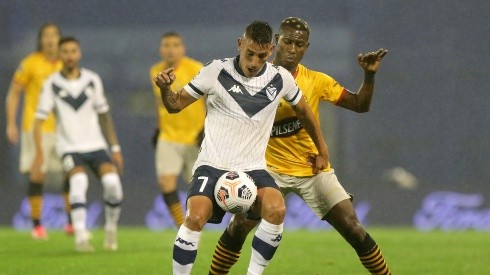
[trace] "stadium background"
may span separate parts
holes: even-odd
[[[377,77],[376,92],[371,112],[360,115],[323,104],[321,118],[331,151],[333,165],[343,185],[356,196],[356,208],[366,224],[416,226],[422,228],[469,228],[490,229],[490,133],[488,110],[490,105],[489,86],[489,1],[379,1],[341,0],[327,1],[154,1],[34,1],[0,1],[0,98],[3,103],[10,79],[19,61],[35,47],[36,32],[42,23],[52,20],[60,25],[64,34],[77,36],[81,40],[84,56],[83,65],[98,72],[102,77],[111,106],[125,157],[126,169],[122,179],[126,193],[121,223],[127,225],[151,225],[147,218],[155,214],[155,227],[166,226],[158,221],[165,213],[154,213],[154,201],[158,196],[154,170],[154,157],[150,139],[155,125],[154,102],[148,75],[148,68],[158,60],[157,50],[160,34],[174,29],[184,35],[189,56],[205,62],[215,58],[234,56],[236,40],[246,24],[255,19],[267,20],[276,29],[285,16],[298,16],[308,20],[312,29],[310,49],[302,62],[309,67],[328,73],[348,88],[357,90],[363,75],[355,62],[357,53],[384,47],[390,50]],[[3,135],[0,139],[0,226],[12,224],[15,215],[23,212],[21,202],[25,193],[25,183],[17,172],[19,149],[8,145]],[[291,198],[288,218],[290,226],[316,227],[313,217],[300,215],[304,220],[295,220],[305,206]],[[417,188],[402,187],[410,178],[399,176],[395,167],[400,167],[416,177]],[[95,202],[100,196],[100,186],[91,184],[89,199]],[[5,114],[3,106],[0,115],[0,129],[5,130]],[[48,201],[61,207],[60,197],[54,196]],[[101,206],[93,203],[92,214]]]

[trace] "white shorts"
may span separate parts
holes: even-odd
[[[194,145],[180,144],[159,139],[157,143],[155,161],[157,176],[174,175],[178,176],[182,174],[185,180],[189,183],[192,177],[192,169],[199,153],[199,148]]]
[[[336,176],[333,169],[328,172],[323,172],[311,177],[299,177],[282,174],[278,174],[268,170],[271,176],[275,179],[283,194],[285,196],[291,192],[296,194],[303,199],[319,219],[323,219],[333,206],[342,201],[347,199],[351,199],[351,197],[341,185]]]
[[[44,161],[42,169],[43,172],[52,172],[56,173],[63,172],[62,164],[60,157],[57,152],[56,147],[56,137],[54,133],[42,133],[42,141],[43,157]],[[34,136],[33,132],[21,132],[21,141],[20,154],[19,169],[21,173],[29,173],[35,156],[35,147]]]

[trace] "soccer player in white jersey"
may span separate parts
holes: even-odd
[[[120,213],[120,205],[123,196],[121,182],[117,171],[122,172],[123,162],[120,148],[109,111],[101,80],[98,74],[84,68],[80,68],[81,53],[80,44],[75,38],[69,37],[60,40],[60,57],[63,63],[63,67],[61,71],[50,76],[44,84],[36,114],[34,129],[36,156],[32,166],[31,173],[35,175],[41,172],[40,168],[43,162],[41,126],[43,122],[51,112],[56,116],[57,124],[56,128],[57,150],[62,158],[64,169],[68,175],[70,186],[71,217],[75,233],[75,247],[78,252],[90,252],[94,250],[89,241],[90,235],[86,228],[86,193],[89,182],[86,169],[91,169],[99,176],[104,190],[105,212],[105,235],[104,248],[110,250],[117,250],[117,225]],[[112,153],[112,160],[107,151],[109,143]]]
[[[171,91],[170,86],[176,78],[171,68],[159,73],[155,79],[156,84],[160,87],[162,100],[169,112],[177,113],[206,94],[207,116],[205,122],[205,134],[200,153],[194,167],[194,173],[187,199],[187,213],[184,224],[179,229],[173,248],[173,274],[190,274],[197,252],[201,232],[206,223],[220,223],[225,212],[217,205],[213,195],[215,185],[219,177],[227,171],[234,170],[244,171],[253,178],[258,189],[257,200],[251,211],[260,215],[262,219],[253,239],[251,260],[248,269],[248,274],[261,274],[272,258],[282,238],[283,222],[285,214],[284,200],[274,180],[266,171],[265,152],[276,109],[282,97],[292,106],[301,122],[314,142],[321,156],[316,159],[314,167],[316,173],[325,168],[328,162],[328,150],[317,121],[290,73],[285,69],[266,62],[271,55],[274,47],[272,43],[272,28],[266,22],[256,21],[248,25],[243,36],[238,39],[238,48],[239,56],[213,61],[203,68],[197,76],[181,90],[176,92]]]

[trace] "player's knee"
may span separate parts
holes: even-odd
[[[186,215],[185,222],[186,227],[192,230],[197,231],[202,231],[204,227],[204,226],[207,222],[207,216],[200,212],[195,212],[197,213],[190,213]]]
[[[111,172],[103,175],[101,179],[102,184],[104,189],[104,199],[107,203],[116,204],[120,203],[122,201],[123,195],[122,186],[118,174],[113,172]]]
[[[261,221],[259,220],[251,220],[247,219],[242,215],[233,215],[233,217],[229,224],[227,229],[230,235],[234,237],[245,239],[250,231]]]
[[[70,203],[73,204],[85,204],[86,202],[86,193],[88,186],[88,177],[86,173],[82,172],[77,172],[79,173],[72,174],[69,179],[70,187],[69,195]]]
[[[283,222],[286,212],[286,207],[283,201],[278,200],[273,202],[265,203],[263,201],[262,212],[262,218],[271,223],[275,224],[279,224]]]
[[[345,218],[345,222],[346,226],[345,226],[344,230],[350,244],[362,243],[364,241],[366,234],[365,230],[356,216],[350,216]]]

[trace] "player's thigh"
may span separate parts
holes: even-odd
[[[23,131],[22,133],[21,131],[20,150],[19,167],[19,171],[24,174],[25,173],[29,173],[35,156],[35,147],[33,133],[31,132],[27,132]]]
[[[194,197],[198,197],[202,200],[207,201],[206,205],[211,205],[211,215],[206,221],[210,223],[214,223],[218,224],[222,221],[225,211],[219,207],[215,199],[214,194],[214,190],[216,183],[221,175],[225,173],[225,171],[221,170],[205,165],[198,167],[195,171],[191,181],[187,196],[187,215],[193,214],[197,212],[200,208],[198,204],[189,205],[190,200],[195,201]],[[205,216],[206,213],[201,213],[199,217]],[[207,211],[209,209],[204,209]]]
[[[255,212],[260,212],[261,217],[267,221],[277,224],[282,222],[284,218],[285,212],[285,206],[284,199],[275,180],[271,176],[266,170],[255,170],[253,171],[247,172],[253,179],[257,187],[257,197],[254,209]]]
[[[198,147],[194,145],[185,145],[183,149],[184,151],[183,155],[184,157],[184,163],[183,168],[182,175],[188,184],[191,181],[192,177],[192,172],[194,165],[199,153],[199,147]]]
[[[295,187],[295,183],[293,179],[293,177],[284,175],[282,174],[278,174],[268,169],[267,171],[274,180],[280,189],[281,192],[284,198],[285,197],[290,193],[296,191]]]
[[[63,173],[63,167],[60,156],[57,151],[56,145],[57,141],[55,133],[43,133],[42,144],[43,142],[43,150],[44,162],[46,165],[46,173]]]
[[[296,193],[305,201],[319,219],[323,219],[333,207],[342,201],[351,199],[349,195],[342,186],[338,180],[333,170],[326,172],[322,172],[312,177],[304,178],[298,178],[298,181],[302,181],[297,186],[298,190]]]
[[[78,173],[86,173],[86,168],[87,164],[82,155],[78,153],[67,153],[62,156],[62,159],[63,169],[67,176],[69,178],[74,175]]]
[[[98,151],[91,152],[87,154],[87,158],[89,163],[89,165],[94,172],[96,172],[99,177],[101,177],[109,173],[117,173],[117,169],[113,163],[111,158],[106,150],[96,150]]]
[[[155,158],[155,165],[158,178],[159,177],[165,175],[173,175],[178,176],[181,174],[184,163],[184,159],[180,151],[179,144],[169,142],[162,139],[159,139],[157,143]]]

